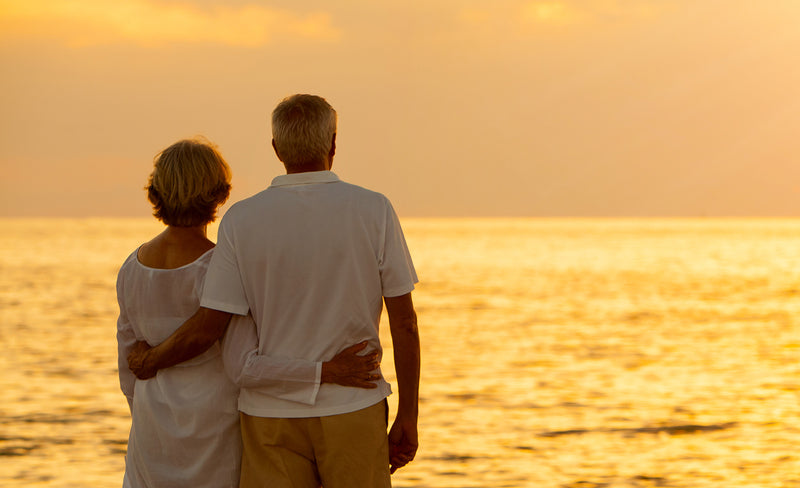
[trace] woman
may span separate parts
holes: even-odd
[[[294,359],[274,359],[257,355],[255,325],[246,316],[232,319],[226,341],[225,365],[220,343],[192,360],[161,371],[151,380],[137,380],[128,368],[126,358],[139,340],[155,345],[167,338],[198,309],[206,271],[215,244],[206,237],[206,226],[215,219],[217,209],[229,197],[231,173],[227,164],[213,145],[204,140],[181,140],[157,155],[147,189],[156,217],[168,226],[163,232],[134,251],[121,267],[116,284],[120,313],[117,326],[120,385],[128,400],[132,418],[123,487],[196,487],[221,488],[238,487],[241,455],[241,441],[238,423],[237,400],[239,386],[269,388],[279,398],[312,404],[321,381],[367,387],[354,379],[375,368],[375,354],[356,356],[365,344],[353,345],[326,363]]]

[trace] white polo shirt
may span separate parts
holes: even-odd
[[[383,296],[399,296],[413,291],[417,278],[398,219],[388,199],[381,194],[343,182],[330,170],[277,176],[267,189],[232,206],[220,223],[217,245],[207,272],[201,306],[241,315],[251,312],[258,326],[259,355],[326,361],[347,346],[366,340],[370,343],[367,350],[381,350],[378,332]],[[362,389],[329,384],[321,385],[311,405],[274,398],[267,389],[242,388],[239,400],[239,410],[253,416],[287,418],[327,416],[355,411],[377,403],[391,393],[390,385],[382,379],[376,389]]]

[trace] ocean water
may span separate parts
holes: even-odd
[[[396,487],[533,487],[550,488],[649,487],[800,487],[800,219],[486,219],[482,220],[408,219],[402,221],[421,281],[415,293],[423,350],[419,456],[393,478]],[[116,376],[114,279],[119,265],[136,246],[162,229],[150,220],[3,220],[0,227],[0,487],[120,487],[130,418]],[[383,361],[391,376],[392,354]],[[385,344],[390,344],[387,325],[383,324]]]

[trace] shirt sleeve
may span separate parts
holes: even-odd
[[[231,220],[227,215],[221,221],[218,233],[218,240],[207,271],[200,306],[239,315],[247,315],[249,308],[236,253],[234,237],[230,225]]]
[[[136,377],[129,368],[127,360],[128,355],[133,348],[137,340],[131,323],[125,308],[124,289],[122,271],[117,280],[117,298],[120,311],[117,323],[117,331],[116,335],[118,346],[118,366],[120,386],[123,393],[126,397],[128,404],[131,409],[133,400]]]
[[[222,342],[223,363],[227,374],[234,383],[243,388],[261,388],[263,392],[278,398],[314,406],[320,386],[322,363],[299,359],[282,358],[259,355],[257,331],[256,325],[251,316],[235,316],[231,320]]]
[[[389,200],[385,199],[386,210],[383,246],[380,255],[379,266],[383,296],[388,297],[402,296],[414,290],[414,285],[419,281],[410,255],[398,217]]]

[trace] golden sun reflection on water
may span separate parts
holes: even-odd
[[[421,446],[417,461],[394,476],[395,487],[783,487],[800,486],[800,458],[796,448],[800,433],[800,326],[797,321],[800,295],[800,220],[566,220],[470,220],[410,219],[403,222],[421,282],[415,293],[423,343],[423,374],[421,398]],[[117,385],[114,338],[116,270],[130,251],[161,228],[150,221],[124,220],[33,221],[5,220],[0,238],[0,334],[3,400],[0,404],[0,486],[102,487],[120,485],[128,426],[127,407]],[[391,352],[383,362],[391,377]]]

